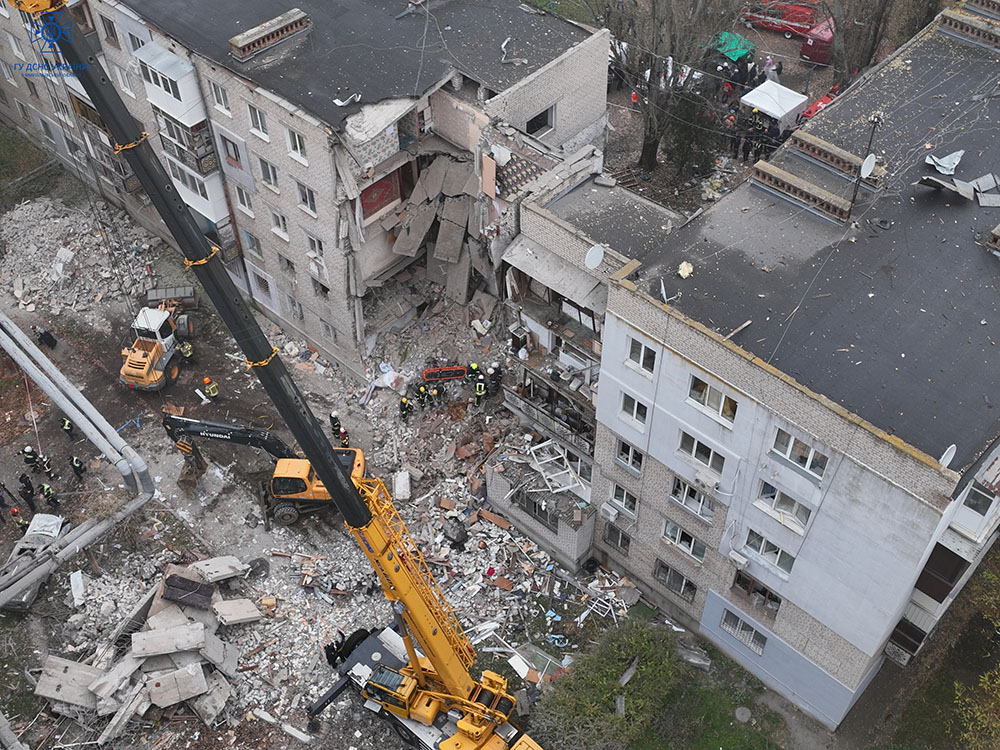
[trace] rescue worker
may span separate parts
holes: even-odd
[[[39,468],[38,463],[38,455],[32,446],[26,445],[21,452],[25,464],[31,468],[33,472],[38,472]]]
[[[220,396],[220,391],[218,385],[210,377],[205,377],[203,380],[205,394],[211,401],[215,402]]]
[[[493,362],[488,371],[490,374],[490,387],[494,392],[498,392],[501,384],[503,374],[500,368],[499,362]]]
[[[69,438],[71,442],[75,442],[76,438],[74,430],[74,425],[68,418],[64,417],[62,419],[62,429],[64,433]]]
[[[421,385],[418,390],[417,397],[417,401],[423,411],[428,405],[429,397],[429,393],[425,386]]]
[[[436,385],[431,391],[431,398],[433,403],[444,407],[446,404],[445,388],[441,385]]]
[[[191,364],[195,362],[193,345],[187,339],[179,343],[177,348],[182,357],[182,361],[187,364]]]
[[[86,470],[83,463],[80,458],[74,455],[70,460],[70,464],[75,476],[77,482],[82,484],[84,474]]]
[[[414,407],[405,396],[400,399],[399,411],[401,419],[406,422]]]
[[[338,436],[341,428],[341,424],[338,412],[334,411],[331,411],[329,418],[331,429],[333,436]]]
[[[484,375],[480,373],[475,383],[475,406],[478,407],[481,405],[482,399],[486,396],[487,392],[486,379]]]
[[[346,429],[342,426],[339,431],[339,436],[342,449],[343,448],[349,448],[350,444],[350,438],[348,433]]]
[[[59,507],[59,503],[56,497],[55,489],[50,485],[46,483],[41,484],[42,496],[45,501],[51,508],[56,509]]]
[[[480,375],[478,363],[473,362],[467,368],[465,379],[466,383],[474,383],[479,373]]]
[[[29,476],[25,473],[22,473],[19,477],[19,482],[22,488],[26,488],[29,493],[33,495],[34,493],[34,488]]]
[[[495,371],[493,367],[487,368],[486,376],[487,382],[488,394],[492,395],[495,391],[495,386],[496,382],[495,377]]]
[[[39,461],[42,472],[47,476],[49,480],[53,480],[56,478],[52,468],[50,459],[46,456],[43,455],[39,457]]]
[[[31,330],[35,332],[38,338],[40,343],[53,350],[57,347],[57,341],[53,335],[44,328],[39,328],[33,325],[32,324]]]
[[[19,508],[13,507],[10,512],[13,520],[18,529],[22,531],[27,529],[29,523],[20,513]]]
[[[16,498],[14,496],[6,486],[6,485],[0,482],[0,509],[8,507],[7,506],[5,495],[10,497],[11,501],[16,502]]]
[[[33,488],[29,490],[26,486],[22,485],[19,489],[18,493],[22,500],[30,509],[32,513],[36,513],[37,511],[33,500],[34,492]]]

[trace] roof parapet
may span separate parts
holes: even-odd
[[[942,12],[940,16],[939,26],[944,31],[991,48],[1000,49],[1000,26],[981,16],[974,16],[950,9]]]
[[[246,61],[263,51],[269,49],[281,41],[292,35],[309,28],[311,24],[309,16],[303,11],[298,8],[294,8],[268,21],[229,39],[231,48],[230,53],[234,58],[240,61]]]

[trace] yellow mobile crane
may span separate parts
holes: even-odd
[[[8,4],[33,16],[33,37],[58,50],[101,116],[116,151],[125,158],[184,255],[186,265],[193,269],[263,386],[373,567],[397,618],[398,631],[387,628],[366,638],[345,656],[349,673],[309,710],[314,717],[348,682],[360,687],[368,705],[393,722],[397,733],[406,741],[429,750],[541,750],[537,743],[508,722],[515,703],[502,676],[486,670],[477,681],[469,672],[475,652],[397,512],[381,479],[352,478],[337,458],[324,433],[274,348],[267,340],[221,262],[219,248],[209,244],[149,144],[149,133],[140,130],[71,17],[62,12],[67,0],[5,0]]]

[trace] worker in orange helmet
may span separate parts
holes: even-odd
[[[205,387],[204,390],[206,396],[214,402],[220,397],[220,390],[218,384],[209,377],[204,377],[203,382]]]
[[[10,511],[13,521],[18,528],[18,529],[25,530],[29,526],[29,522],[20,514],[19,508],[13,507]]]

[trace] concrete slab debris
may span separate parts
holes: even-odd
[[[34,691],[36,695],[51,700],[91,709],[97,709],[97,697],[88,689],[89,685],[104,675],[102,671],[87,665],[50,655],[43,663],[41,675]]]
[[[202,657],[211,663],[224,674],[231,678],[236,678],[239,658],[239,649],[232,644],[223,641],[210,633],[206,633],[205,646],[198,651]]]
[[[115,694],[131,676],[143,664],[143,659],[135,656],[130,649],[118,662],[113,665],[111,669],[96,680],[88,684],[88,689],[97,696],[101,698],[108,698]]]
[[[421,246],[434,220],[437,216],[437,202],[433,201],[407,209],[407,215],[402,228],[393,246],[393,253],[414,257]]]
[[[148,706],[148,694],[144,683],[137,683],[133,687],[117,712],[100,736],[97,741],[99,745],[104,745],[121,735],[130,720],[135,714],[144,712],[143,706]]]
[[[980,207],[1000,207],[1000,194],[988,193],[982,193],[978,193],[978,200]]]
[[[205,627],[200,623],[196,623],[167,629],[135,633],[132,636],[132,650],[135,656],[151,656],[202,649],[205,645],[206,637]]]
[[[208,692],[208,686],[202,665],[191,665],[185,668],[176,670],[156,678],[147,679],[146,685],[152,705],[164,708]]]
[[[243,598],[241,599],[224,600],[213,604],[212,608],[222,625],[232,625],[259,621],[263,616],[251,600]]]
[[[395,473],[393,476],[393,498],[397,500],[407,500],[411,499],[411,492],[410,473],[404,470]]]
[[[442,187],[442,191],[445,196],[453,197],[465,194],[467,185],[472,174],[472,166],[470,162],[464,161],[453,161],[449,163],[447,172]]]
[[[424,187],[429,198],[433,201],[439,196],[442,190],[447,171],[449,170],[450,160],[444,156],[438,156],[430,165],[427,169],[424,178]]]
[[[218,672],[213,672],[207,677],[208,691],[190,703],[191,707],[207,726],[212,726],[218,717],[232,693],[233,689],[229,682]]]
[[[149,616],[146,621],[146,625],[151,629],[160,630],[178,627],[188,624],[188,620],[179,606],[171,602],[164,602],[165,606],[161,608],[154,614]]]
[[[245,575],[249,570],[249,566],[245,565],[236,556],[221,556],[197,562],[190,564],[189,569],[197,571],[205,581],[211,583]]]
[[[77,570],[70,574],[70,585],[74,606],[79,608],[85,602],[86,586],[84,576],[82,570]]]

